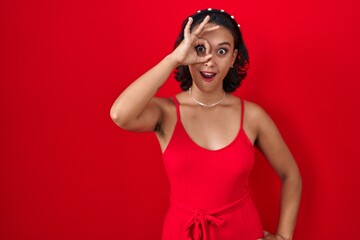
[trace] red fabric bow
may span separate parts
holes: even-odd
[[[223,225],[225,221],[222,219],[212,215],[202,210],[197,210],[191,219],[187,227],[186,226],[187,235],[190,239],[197,240],[207,240],[208,223],[213,224],[217,226],[219,226]]]

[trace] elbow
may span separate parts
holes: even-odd
[[[120,118],[118,113],[111,108],[110,113],[110,117],[115,124],[118,125],[119,125],[120,121],[121,118]]]
[[[128,125],[128,121],[125,116],[127,116],[119,111],[117,111],[113,108],[111,108],[110,113],[110,117],[115,124],[121,128],[124,128],[125,130],[127,123]]]
[[[302,177],[298,169],[297,168],[292,171],[286,172],[288,173],[281,174],[279,175],[282,182],[286,181],[290,181],[295,183],[301,187],[302,185]]]
[[[291,173],[293,174],[285,175],[285,176],[281,178],[283,184],[291,184],[293,189],[297,189],[301,194],[302,188],[302,177],[299,172],[300,171],[296,171],[296,172]]]
[[[302,177],[298,168],[297,169],[297,170],[295,174],[294,175],[296,176],[294,176],[300,188],[302,188]]]
[[[300,174],[299,173],[298,181],[298,185],[301,192],[302,190],[302,178]]]

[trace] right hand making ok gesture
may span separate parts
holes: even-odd
[[[194,27],[192,33],[190,30],[192,22],[193,24],[193,19],[190,17],[185,27],[184,32],[184,39],[175,50],[171,53],[171,57],[177,62],[177,66],[184,65],[189,65],[197,63],[204,63],[208,61],[212,56],[210,53],[210,44],[206,39],[201,37],[206,33],[215,30],[219,28],[219,26],[209,26],[206,24],[210,21],[210,16],[206,16],[199,26]],[[200,54],[198,47],[203,47],[205,52],[205,54]]]

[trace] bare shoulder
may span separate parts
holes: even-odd
[[[254,141],[257,144],[262,144],[265,138],[268,139],[273,139],[278,138],[279,133],[277,127],[275,123],[265,109],[258,104],[250,101],[244,101],[245,109],[245,114],[244,127],[250,130],[254,135]]]
[[[248,120],[248,121],[253,123],[258,127],[262,124],[264,124],[271,119],[267,112],[258,104],[257,103],[246,100],[244,101],[245,111],[245,115]]]

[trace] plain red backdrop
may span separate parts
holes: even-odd
[[[148,1],[60,1],[0,0],[0,7],[0,216],[0,240],[23,239],[96,239],[153,240],[160,239],[163,218],[167,209],[169,188],[163,167],[159,146],[153,133],[129,133],[118,128],[109,117],[110,106],[122,90],[171,51],[183,19],[197,10],[210,7],[224,9],[233,15],[240,24],[250,54],[251,64],[248,76],[236,94],[261,105],[273,118],[296,159],[303,177],[303,195],[294,239],[359,239],[358,226],[360,217],[359,168],[359,155],[357,151],[359,140],[359,83],[360,79],[359,52],[360,4],[358,0],[250,1],[166,1],[162,0]],[[276,228],[279,205],[279,180],[259,151],[251,180],[265,229],[272,231]],[[167,97],[181,91],[172,76],[160,91],[159,96]]]

